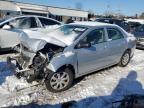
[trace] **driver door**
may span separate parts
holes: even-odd
[[[95,29],[88,33],[79,43],[79,44],[84,43],[89,43],[92,45],[88,48],[80,48],[76,49],[77,54],[78,66],[78,70],[80,75],[86,74],[91,72],[102,68],[108,64],[107,57],[108,56],[107,52],[105,32],[104,28],[99,28],[101,29]]]

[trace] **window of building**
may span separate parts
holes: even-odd
[[[59,21],[62,21],[62,16],[58,16],[58,14],[55,19]]]

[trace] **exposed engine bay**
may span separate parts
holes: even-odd
[[[18,56],[11,58],[10,57],[7,59],[11,59],[7,61],[13,61],[14,59],[16,65],[16,69],[14,74],[19,78],[24,77],[26,78],[28,82],[31,82],[37,80],[35,81],[40,81],[45,79],[49,73],[50,72],[46,67],[49,63],[53,57],[64,50],[64,47],[62,47],[48,43],[44,46],[44,48],[40,50],[35,53],[31,51],[26,47],[22,44],[20,45],[19,54]]]

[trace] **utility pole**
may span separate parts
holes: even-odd
[[[110,6],[111,5],[107,4],[107,14],[109,17],[110,13]]]
[[[122,17],[121,16],[121,8],[119,4],[118,9],[118,18]]]

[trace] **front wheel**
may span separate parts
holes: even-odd
[[[72,69],[66,68],[64,69],[62,69],[57,72],[53,73],[55,72],[49,74],[46,80],[45,81],[46,87],[49,91],[54,92],[60,92],[66,90],[71,87],[71,86],[73,82],[74,76],[71,70]]]
[[[130,52],[129,51],[125,51],[125,53],[123,54],[119,63],[119,66],[123,67],[127,66],[130,60]]]

